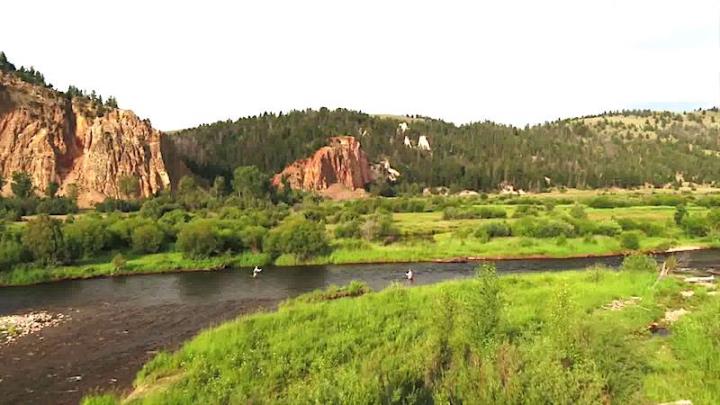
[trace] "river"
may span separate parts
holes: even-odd
[[[59,325],[22,338],[11,344],[0,347],[0,403],[76,403],[85,394],[94,390],[128,390],[136,371],[159,350],[173,350],[200,330],[249,312],[274,308],[280,300],[330,285],[344,285],[353,280],[361,280],[377,291],[396,281],[403,281],[403,273],[411,267],[416,275],[415,286],[447,280],[471,277],[478,263],[416,263],[411,264],[377,264],[288,267],[266,267],[259,277],[252,278],[250,269],[203,272],[189,272],[65,281],[32,286],[0,288],[0,315],[42,310],[67,315],[70,319]],[[597,263],[615,267],[622,261],[621,257],[600,258],[507,260],[495,262],[499,274],[580,269]],[[677,254],[682,266],[705,269],[720,267],[720,250],[702,250]]]

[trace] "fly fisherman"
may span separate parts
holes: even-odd
[[[255,266],[254,270],[253,268],[253,273],[252,277],[255,278],[257,277],[260,272],[262,272],[262,269],[257,266]]]

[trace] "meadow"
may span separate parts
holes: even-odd
[[[618,403],[650,404],[685,399],[697,404],[716,404],[720,399],[720,299],[704,287],[687,285],[679,278],[669,277],[658,281],[655,262],[643,256],[630,256],[619,271],[598,267],[582,271],[497,277],[492,267],[479,269],[477,278],[414,288],[398,284],[379,292],[369,292],[360,284],[285,301],[276,312],[246,316],[202,333],[174,353],[160,353],[138,373],[132,392],[99,394],[85,399],[84,405],[114,404],[249,403],[400,403],[539,403],[572,404]],[[664,319],[667,311],[681,308],[690,312],[673,322]],[[667,333],[652,334],[651,324]]]
[[[73,227],[81,257],[70,263],[26,262],[0,272],[0,285],[24,285],[66,279],[181,271],[210,271],[218,269],[268,265],[334,264],[525,258],[555,258],[628,254],[632,252],[656,252],[671,249],[716,247],[720,244],[720,199],[713,194],[669,193],[627,193],[613,194],[572,192],[567,196],[553,194],[518,197],[506,196],[383,198],[342,202],[308,200],[283,212],[273,211],[246,214],[234,207],[224,207],[216,211],[193,212],[176,209],[152,218],[143,213],[115,214],[83,213],[64,219],[66,226]],[[312,224],[316,239],[317,251],[306,250],[308,229],[285,230],[286,245],[276,241],[271,248],[270,234],[299,219]],[[208,229],[199,229],[183,246],[177,242],[184,229],[201,222]],[[32,219],[8,224],[8,231],[20,235]],[[137,246],[134,229],[151,230],[149,237],[142,233]],[[122,255],[122,266],[112,262],[117,253]],[[255,226],[258,217],[267,223],[266,228]],[[155,243],[155,250],[145,251],[147,241]],[[196,252],[210,242],[213,248]],[[253,240],[251,249],[245,239]],[[277,217],[274,224],[267,217]],[[203,236],[213,239],[206,243]],[[252,232],[246,238],[245,229]]]

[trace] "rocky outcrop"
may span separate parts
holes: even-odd
[[[163,160],[161,142],[161,133],[153,128],[148,120],[142,120],[131,111],[116,109],[98,110],[85,98],[75,98],[70,100],[60,93],[51,89],[26,83],[10,74],[0,72],[0,175],[7,179],[11,178],[13,172],[22,171],[30,174],[36,187],[42,192],[51,181],[60,184],[60,194],[66,193],[73,184],[78,189],[80,205],[86,206],[109,197],[121,197],[119,181],[123,176],[132,176],[139,182],[139,195],[146,197],[170,187],[170,178]]]
[[[366,154],[361,148],[360,142],[350,136],[337,136],[330,139],[328,146],[318,149],[311,157],[295,161],[273,177],[273,185],[282,187],[284,177],[291,188],[309,191],[324,191],[330,189],[337,189],[339,185],[348,190],[362,190],[366,184],[372,181],[372,171]]]

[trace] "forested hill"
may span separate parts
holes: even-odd
[[[422,117],[377,116],[343,109],[334,110],[321,109],[262,115],[204,125],[176,132],[168,137],[176,144],[183,160],[199,175],[209,178],[219,174],[227,175],[233,168],[242,165],[254,165],[269,173],[279,172],[284,166],[324,145],[329,136],[344,134],[356,136],[374,162],[386,158],[401,172],[400,185],[439,186],[492,191],[505,181],[525,190],[543,189],[546,185],[576,187],[638,186],[649,183],[659,186],[677,181],[676,174],[682,174],[685,180],[700,183],[720,182],[720,113],[715,109],[680,114],[667,112],[628,111],[557,121],[520,129],[487,121],[458,126],[441,120]],[[427,136],[431,151],[417,147],[420,135]],[[413,146],[405,146],[406,135]]]

